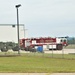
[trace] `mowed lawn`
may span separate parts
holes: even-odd
[[[27,55],[16,56],[10,57],[0,57],[0,70],[1,74],[3,72],[13,72],[11,73],[15,72],[22,73],[20,72],[24,73],[28,73],[26,72],[33,73],[43,73],[41,72],[45,73],[49,73],[64,72],[75,72],[75,59],[67,59],[57,58],[53,58],[43,55],[45,56],[41,55],[40,56],[38,55],[29,55],[25,54]]]

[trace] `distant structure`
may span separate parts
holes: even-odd
[[[17,25],[15,24],[0,24],[0,42],[16,42],[17,43],[18,42],[17,35]],[[24,35],[24,28],[25,30],[24,26],[25,28],[24,24],[20,24],[19,27],[19,33],[20,39],[24,38],[25,33]]]

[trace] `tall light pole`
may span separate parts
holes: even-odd
[[[19,35],[19,17],[18,8],[22,5],[20,4],[19,4],[15,6],[17,10],[17,31],[18,43],[18,54],[20,54],[20,46]]]

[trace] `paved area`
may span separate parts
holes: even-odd
[[[63,54],[61,53],[68,54],[75,53],[75,49],[64,49],[62,50],[53,50],[53,53],[56,54]],[[43,52],[48,53],[52,53],[52,50],[46,50]]]
[[[53,50],[53,53],[56,54],[63,54],[61,53],[68,54],[75,53],[75,49],[64,49],[62,50]],[[52,53],[52,50],[44,50],[44,53]],[[22,53],[31,53],[28,51],[19,51]]]
[[[52,75],[75,75],[75,73],[52,73],[54,74],[49,74]]]
[[[49,73],[0,73],[0,75],[75,75],[75,73],[51,73],[53,74]]]
[[[75,53],[75,49],[64,49],[62,50],[53,50],[53,53],[56,54],[63,54],[61,53],[68,54]],[[52,50],[44,50],[44,53],[52,53]],[[24,51],[20,50],[20,53],[31,53],[28,51]],[[18,53],[17,51],[13,52],[15,51],[10,50],[7,52]]]

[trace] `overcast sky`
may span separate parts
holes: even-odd
[[[26,29],[29,29],[25,32],[27,33],[26,36],[31,37],[48,37],[46,36],[54,37],[61,36],[59,37],[66,36],[75,36],[75,0],[0,0],[0,24],[16,24],[16,10],[15,6],[16,4],[20,4],[22,5],[19,9],[19,21],[21,24],[25,24]]]

